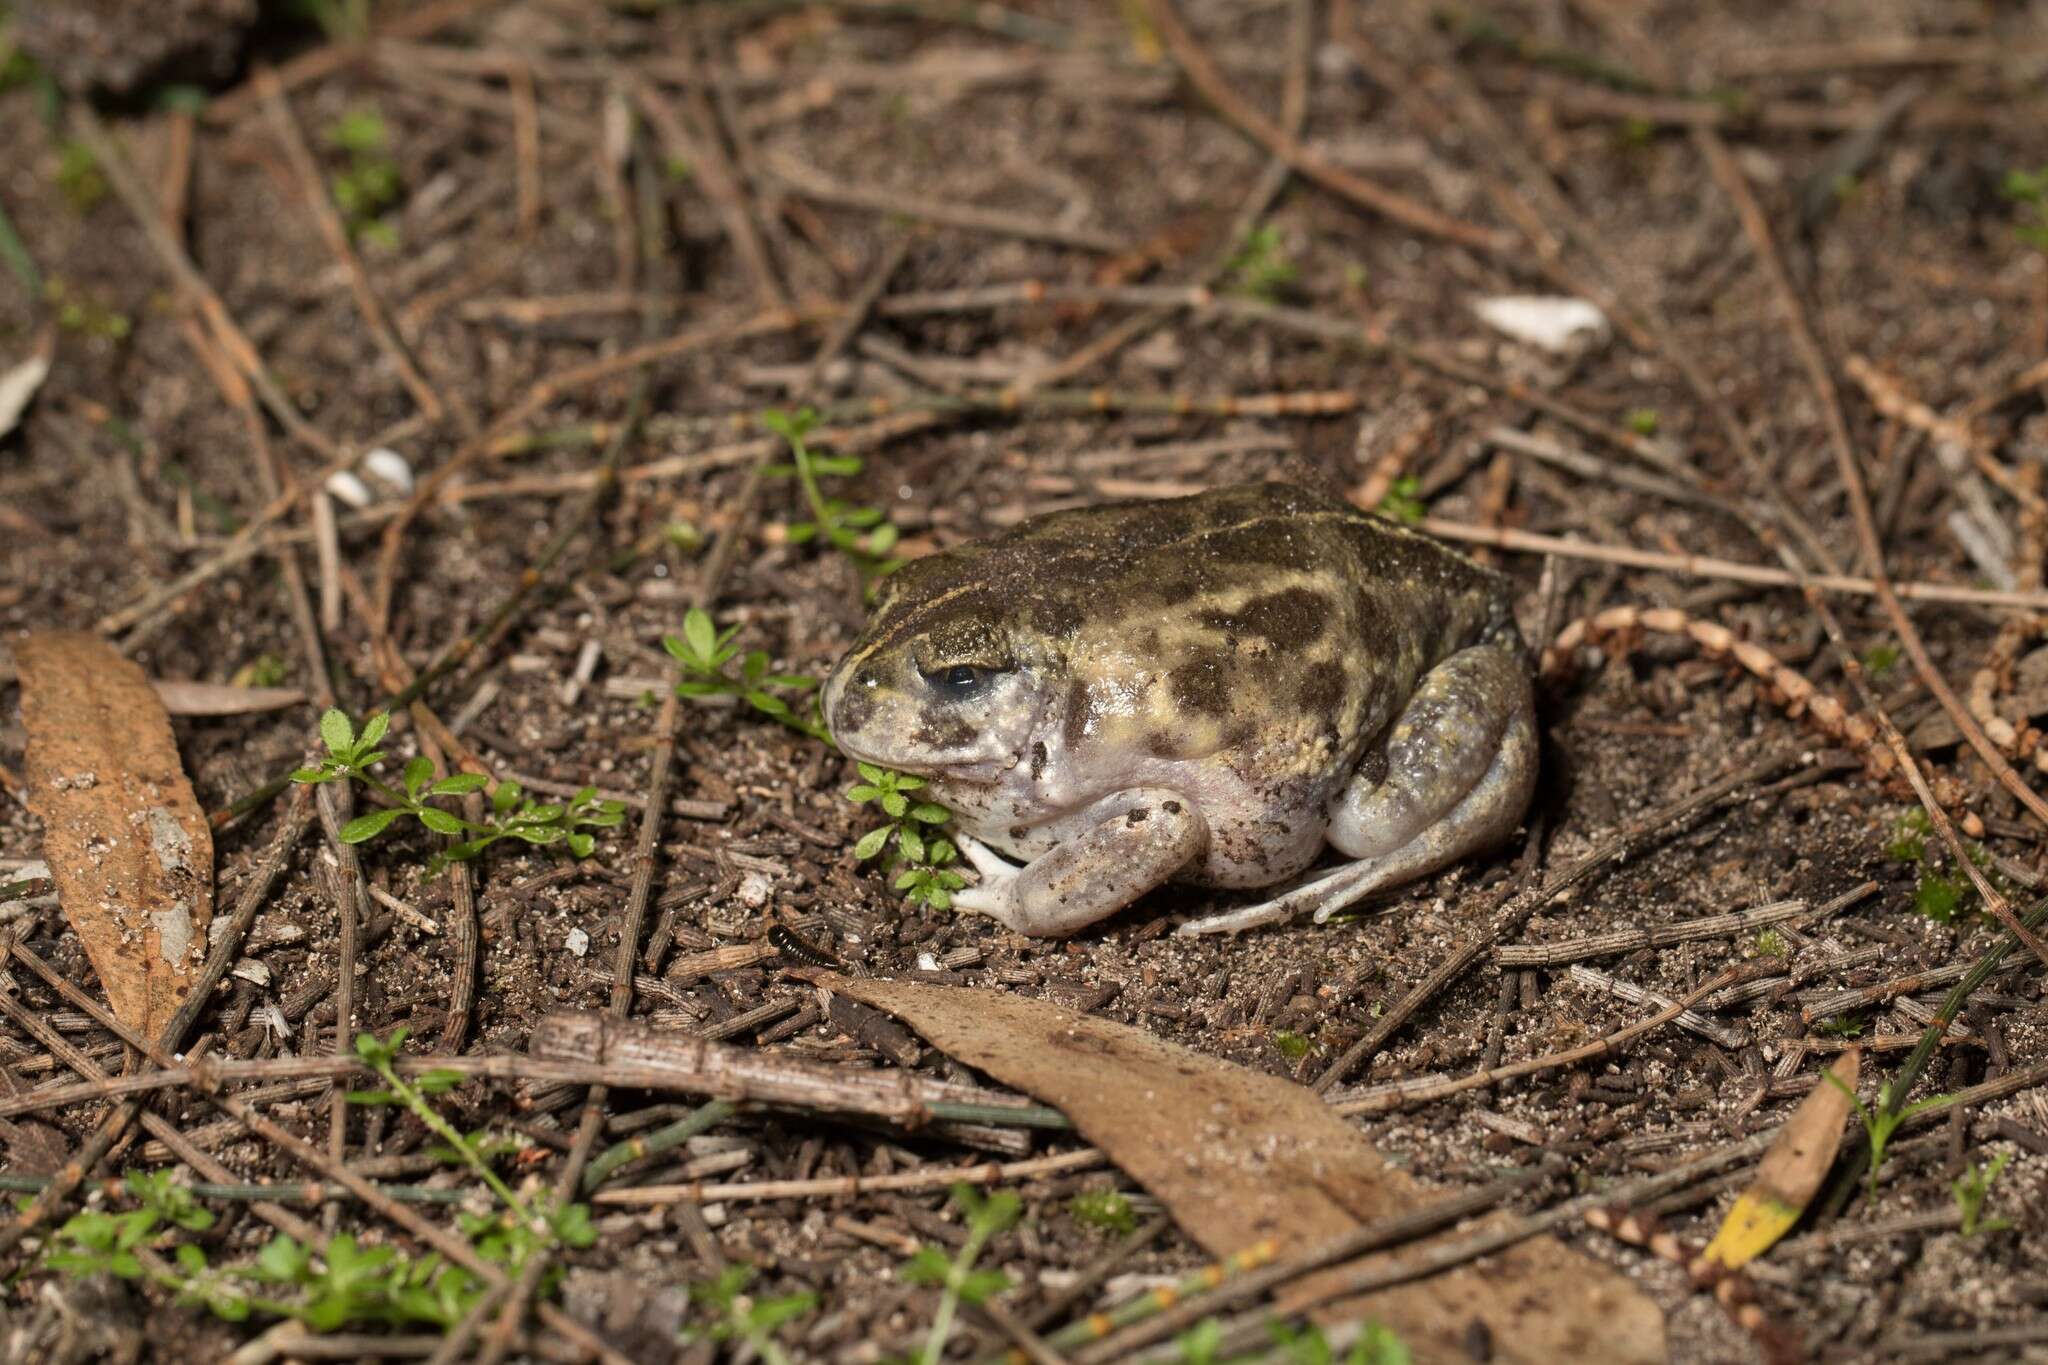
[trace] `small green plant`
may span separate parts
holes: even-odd
[[[1892,1112],[1892,1084],[1889,1080],[1881,1084],[1874,1109],[1864,1104],[1851,1087],[1831,1071],[1822,1071],[1823,1078],[1848,1097],[1866,1133],[1870,1148],[1868,1175],[1868,1195],[1874,1203],[1887,1145],[1899,1126],[1916,1113],[1946,1105],[1952,1098],[1948,1095],[1935,1096],[1904,1105]]]
[[[2035,170],[2015,169],[2008,171],[2001,188],[2005,197],[2020,206],[2021,221],[2015,225],[2014,234],[2023,244],[2043,252],[2048,252],[2048,166]]]
[[[395,789],[369,773],[387,755],[377,748],[389,729],[388,713],[373,714],[357,732],[345,712],[330,708],[321,717],[320,732],[328,753],[319,766],[294,771],[293,781],[309,784],[351,779],[382,795],[390,804],[352,819],[339,831],[342,842],[356,844],[376,838],[404,815],[449,841],[436,857],[435,866],[472,859],[502,838],[512,838],[534,846],[564,845],[577,858],[589,857],[596,844],[590,830],[621,825],[624,807],[620,801],[597,799],[594,788],[585,787],[565,803],[539,803],[524,797],[519,782],[501,781],[491,793],[485,822],[475,822],[428,802],[433,798],[462,796],[488,787],[491,779],[480,773],[459,773],[435,781],[432,762],[423,756],[412,759],[403,769],[402,790]]]
[[[56,180],[58,189],[74,212],[85,214],[105,198],[108,188],[105,177],[90,148],[83,141],[69,140],[61,145]]]
[[[1873,646],[1861,657],[1861,663],[1866,673],[1873,679],[1881,679],[1895,667],[1902,654],[1896,645],[1886,643]],[[1925,822],[1925,811],[1919,813]]]
[[[280,687],[288,678],[288,667],[284,660],[275,653],[264,652],[235,672],[231,680],[236,686],[256,688]]]
[[[1420,480],[1414,475],[1403,475],[1395,479],[1375,509],[1381,515],[1390,519],[1408,524],[1420,524],[1427,512],[1426,504],[1419,498]]]
[[[856,805],[876,805],[887,821],[869,832],[854,846],[857,860],[865,861],[883,853],[894,836],[894,858],[908,865],[894,883],[913,904],[927,904],[939,910],[950,909],[953,893],[965,884],[963,876],[949,868],[959,857],[954,843],[938,832],[952,817],[944,805],[917,799],[910,794],[925,786],[924,779],[859,762],[856,769],[863,780],[846,790],[845,797]]]
[[[2012,1158],[2011,1152],[1997,1154],[1988,1165],[1975,1165],[1967,1172],[1953,1181],[1952,1189],[1961,1222],[1961,1231],[1965,1237],[2008,1229],[2013,1225],[2010,1220],[2003,1218],[1982,1218],[1982,1210],[1991,1188]]]
[[[1655,409],[1640,408],[1629,411],[1625,420],[1628,429],[1637,435],[1648,438],[1656,435],[1660,426],[1660,415]]]
[[[1311,1040],[1304,1035],[1291,1030],[1276,1030],[1272,1035],[1272,1039],[1277,1049],[1291,1061],[1300,1061],[1308,1055],[1313,1046]]]
[[[859,571],[865,590],[906,562],[889,554],[901,535],[879,507],[855,505],[824,493],[818,479],[828,476],[845,477],[860,474],[863,462],[855,456],[819,456],[810,451],[806,438],[821,420],[813,409],[803,408],[792,414],[775,408],[760,413],[760,424],[783,438],[790,448],[792,463],[768,467],[769,476],[796,478],[814,519],[794,522],[785,527],[791,544],[804,544],[820,538],[847,557]]]
[[[1817,1031],[1828,1036],[1846,1039],[1862,1037],[1865,1027],[1864,1019],[1854,1014],[1846,1014],[1824,1020],[1815,1026]]]
[[[770,658],[764,651],[749,651],[742,659],[739,646],[731,642],[740,629],[736,626],[719,630],[707,612],[695,607],[686,612],[682,637],[666,636],[661,643],[686,676],[675,687],[676,695],[687,698],[723,695],[736,696],[760,713],[806,735],[831,744],[831,736],[809,708],[800,710],[767,688],[801,691],[816,689],[817,681],[800,675],[770,674]],[[728,668],[738,658],[740,672],[735,676]]]
[[[1221,1359],[1222,1329],[1219,1320],[1212,1316],[1201,1320],[1175,1339],[1178,1360],[1184,1365],[1217,1365]]]
[[[1922,874],[1915,886],[1914,908],[1917,913],[1938,923],[1949,923],[1954,920],[1970,888],[1966,879],[1959,875],[1944,875],[1929,871]]]
[[[1778,958],[1788,956],[1789,949],[1782,935],[1774,929],[1765,929],[1758,934],[1755,941],[1755,950],[1759,956]]]
[[[62,329],[90,337],[113,341],[124,340],[132,331],[132,321],[127,315],[112,309],[88,295],[76,292],[64,280],[53,277],[45,281],[43,291],[45,300],[55,311],[56,320]]]
[[[1335,1365],[1337,1357],[1321,1327],[1313,1323],[1298,1325],[1275,1321],[1269,1328],[1282,1358],[1294,1365]],[[1343,1358],[1344,1365],[1411,1365],[1412,1354],[1397,1335],[1377,1322],[1367,1321]]]
[[[1268,302],[1278,301],[1287,294],[1298,281],[1300,271],[1287,256],[1279,228],[1271,223],[1252,228],[1226,268],[1233,292]]]
[[[396,244],[396,230],[385,214],[400,201],[403,189],[398,167],[388,151],[388,129],[377,109],[365,106],[349,110],[325,130],[326,143],[347,155],[348,168],[330,179],[330,192],[353,238],[387,249]]]
[[[944,1354],[961,1303],[977,1306],[1007,1289],[1011,1281],[1001,1270],[975,1270],[975,1264],[990,1240],[1015,1224],[1021,1213],[1021,1201],[1014,1192],[1002,1191],[986,1196],[962,1182],[953,1186],[952,1199],[966,1217],[968,1235],[957,1253],[950,1260],[938,1248],[922,1247],[900,1270],[901,1277],[914,1284],[937,1286],[942,1290],[939,1307],[918,1359],[920,1365],[938,1365]]]
[[[1076,1221],[1101,1231],[1127,1236],[1137,1229],[1137,1218],[1134,1206],[1127,1196],[1115,1190],[1100,1190],[1079,1192],[1069,1201],[1069,1210]]]
[[[771,1365],[789,1365],[789,1358],[774,1338],[781,1327],[814,1308],[817,1295],[809,1292],[757,1300],[744,1292],[757,1275],[754,1266],[734,1262],[714,1280],[689,1285],[690,1301],[713,1312],[717,1320],[707,1327],[684,1327],[681,1339],[686,1343],[705,1341],[717,1343],[743,1342],[762,1360]]]

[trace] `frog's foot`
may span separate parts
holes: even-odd
[[[1331,843],[1355,860],[1263,903],[1188,922],[1176,931],[1183,935],[1236,931],[1286,920],[1309,910],[1319,924],[1365,897],[1425,875],[1499,841],[1519,823],[1534,786],[1537,763],[1533,694],[1526,669],[1516,654],[1498,646],[1479,646],[1456,654],[1428,674],[1388,733],[1378,779],[1362,771],[1340,797],[1327,834]]]
[[[1207,849],[1208,824],[1188,799],[1168,789],[1131,789],[1101,801],[1090,813],[1096,823],[1019,869],[970,837],[956,838],[956,844],[982,874],[981,884],[953,893],[954,905],[991,916],[1016,932],[1034,936],[1064,936],[1108,916],[1168,879]]]

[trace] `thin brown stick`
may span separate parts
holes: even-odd
[[[424,373],[398,335],[350,239],[348,229],[331,202],[320,171],[273,69],[261,64],[252,78],[265,103],[274,133],[299,186],[301,195],[330,251],[342,265],[350,283],[351,292],[375,342],[389,360],[424,415],[435,423],[451,410],[451,400],[444,399]],[[465,427],[474,427],[474,418],[464,406],[459,408]]]
[[[987,1163],[963,1167],[928,1168],[896,1174],[722,1184],[699,1182],[599,1190],[591,1199],[598,1205],[649,1206],[678,1203],[745,1202],[766,1200],[850,1197],[869,1192],[904,1192],[947,1188],[956,1183],[979,1184],[1007,1183],[1085,1169],[1106,1163],[1107,1158],[1097,1148],[1084,1149],[1005,1164]]]
[[[792,193],[820,202],[896,215],[948,227],[1111,254],[1125,249],[1127,242],[1117,234],[994,209],[942,201],[905,192],[878,189],[837,180],[787,155],[770,155],[768,173]]]
[[[691,82],[684,99],[692,128],[650,81],[635,78],[630,85],[632,96],[671,158],[685,164],[718,211],[727,234],[754,284],[760,306],[766,309],[787,309],[792,306],[748,203],[744,185],[717,129],[716,115],[699,82]]]
[[[1496,256],[1511,252],[1515,243],[1509,234],[1458,221],[1429,207],[1349,173],[1313,153],[1237,94],[1180,20],[1169,0],[1143,0],[1144,9],[1170,52],[1191,83],[1231,123],[1303,177],[1380,216],[1417,231]]]

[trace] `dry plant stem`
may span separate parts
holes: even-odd
[[[942,226],[1104,253],[1120,253],[1127,243],[1116,234],[970,205],[950,203],[901,192],[873,189],[837,181],[787,155],[772,155],[767,168],[769,175],[793,194],[809,200],[895,215]]]
[[[342,455],[334,443],[304,420],[271,378],[252,343],[189,257],[174,230],[164,221],[159,203],[143,184],[98,117],[82,102],[72,103],[69,120],[77,137],[89,148],[111,187],[131,212],[166,271],[205,320],[229,359],[244,375],[281,426],[329,462]]]
[[[279,67],[276,74],[280,87],[291,89],[337,72],[369,56],[378,41],[386,39],[422,41],[472,14],[498,4],[501,0],[433,0],[378,27],[368,42],[335,44],[311,49]],[[244,84],[208,102],[202,117],[213,126],[231,126],[254,109],[262,93],[251,84]]]
[[[1766,586],[1798,588],[1808,583],[1820,591],[1861,596],[1877,596],[1878,586],[1871,578],[1833,574],[1805,575],[1778,568],[1704,556],[1668,554],[1625,546],[1610,546],[1504,528],[1483,527],[1441,518],[1424,518],[1419,528],[1444,539],[1529,553],[1550,554],[1578,560]],[[2007,591],[1933,583],[1908,582],[1891,584],[1894,594],[1910,600],[2029,610],[2048,610],[2048,593]]]
[[[1759,205],[1717,132],[1698,128],[1693,135],[1715,178],[1729,198],[1779,297],[1796,348],[1823,410],[1839,476],[1848,499],[1863,554],[1870,565],[1879,600],[1915,669],[1969,744],[2006,789],[2047,827],[2048,804],[2019,777],[1949,686],[1887,580],[1882,548],[1835,382]],[[1958,868],[1966,874],[1995,917],[2042,961],[2048,964],[2048,946],[2021,923],[2006,900],[1975,865],[1946,812],[1915,764],[1903,736],[1870,692],[1861,665],[1817,591],[1808,594],[1840,657],[1841,666],[1880,729]]]
[[[1169,0],[1142,0],[1145,12],[1188,79],[1229,122],[1276,157],[1285,161],[1295,172],[1363,208],[1416,231],[1496,256],[1512,252],[1514,240],[1506,233],[1461,222],[1341,169],[1316,155],[1240,97],[1180,21]]]
[[[598,1205],[651,1206],[670,1204],[854,1197],[865,1192],[905,1192],[944,1189],[956,1184],[1003,1184],[1086,1169],[1107,1163],[1103,1154],[1093,1147],[1005,1164],[987,1163],[964,1167],[945,1167],[878,1176],[849,1176],[812,1179],[723,1184],[699,1182],[605,1190],[593,1194],[591,1202]]]
[[[191,992],[159,1037],[164,1052],[183,1046],[200,1013],[209,1005],[212,991],[234,964],[250,926],[284,871],[291,852],[312,821],[311,788],[297,792],[285,816],[282,829],[212,945],[206,964]],[[0,1255],[8,1251],[67,1199],[128,1128],[142,1108],[139,1100],[120,1105],[53,1178],[51,1185],[34,1199],[28,1208],[0,1227]]]
[[[1550,944],[1501,945],[1494,954],[1498,966],[1516,968],[1556,966],[1591,958],[1706,939],[1730,937],[1778,923],[1824,919],[1877,890],[1877,882],[1866,881],[1810,911],[1804,900],[1785,900],[1734,913],[1694,918],[1655,928],[1618,930],[1613,933]]]
[[[367,890],[355,847],[341,840],[341,830],[354,812],[354,793],[349,782],[319,784],[315,789],[320,818],[328,843],[328,858],[323,868],[338,925],[333,1056],[351,1058],[355,976],[359,954],[359,926],[368,913]],[[338,1165],[346,1159],[347,1096],[338,1086],[329,1097],[328,1157]]]
[[[1499,1205],[1521,1191],[1561,1169],[1561,1162],[1526,1169],[1494,1184],[1449,1196],[1396,1216],[1368,1223],[1301,1253],[1236,1276],[1211,1291],[1186,1300],[1074,1353],[1075,1365],[1099,1365],[1130,1358],[1130,1353],[1181,1331],[1235,1303],[1260,1295],[1330,1265],[1407,1242]]]
[[[428,420],[439,423],[451,407],[437,392],[393,329],[386,311],[350,241],[348,230],[328,197],[323,178],[272,68],[259,66],[252,80],[263,99],[274,131],[322,237],[349,277],[352,294],[371,334]],[[465,425],[475,424],[472,416]]]
[[[1572,864],[1548,876],[1539,888],[1513,896],[1493,914],[1486,928],[1463,941],[1378,1021],[1373,1029],[1319,1075],[1312,1088],[1324,1092],[1367,1063],[1402,1025],[1506,936],[1517,932],[1537,909],[1602,866],[1623,857],[1651,835],[1709,807],[1731,795],[1766,782],[1806,760],[1804,748],[1786,749],[1642,817]]]
[[[450,864],[451,910],[447,920],[447,936],[453,956],[451,994],[437,1050],[444,1052],[460,1052],[467,1035],[477,993],[480,930],[476,906],[475,873],[469,860]],[[420,732],[421,747],[433,763],[438,775],[452,774],[449,757],[423,727]],[[465,819],[480,820],[482,815],[482,795],[474,794],[465,799]]]

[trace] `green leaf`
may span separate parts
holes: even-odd
[[[377,712],[367,721],[356,745],[357,749],[368,749],[380,742],[389,730],[390,718],[388,712]]]
[[[855,845],[853,851],[857,861],[865,861],[874,857],[883,850],[894,827],[893,825],[883,825],[869,831]]]
[[[764,651],[756,650],[747,653],[742,663],[742,676],[749,685],[757,684],[766,673],[770,663],[769,655]]]
[[[816,523],[805,521],[789,523],[785,528],[786,537],[789,543],[797,545],[807,544],[815,538],[819,529]]]
[[[744,692],[744,698],[755,710],[778,720],[787,719],[791,714],[790,708],[783,700],[768,693],[756,690]]]
[[[522,793],[521,784],[513,780],[505,780],[493,792],[491,800],[494,811],[500,814],[507,812],[518,802]]]
[[[857,784],[845,790],[844,797],[855,805],[865,804],[876,799],[882,795],[882,789],[869,784]]]
[[[885,770],[871,764],[863,762],[857,762],[856,767],[859,774],[869,782],[879,786],[887,785]]]
[[[206,1272],[209,1267],[205,1251],[195,1243],[181,1243],[175,1248],[174,1256],[177,1263],[189,1276],[196,1277]]]
[[[460,795],[482,790],[491,780],[484,774],[471,772],[462,772],[442,779],[434,783],[427,793],[431,796]]]
[[[784,1325],[810,1311],[817,1303],[817,1295],[809,1291],[791,1295],[757,1301],[747,1315],[748,1324],[754,1333],[761,1336],[771,1336]]]
[[[918,1251],[899,1268],[899,1277],[913,1284],[928,1285],[944,1285],[949,1278],[952,1269],[950,1260],[937,1249],[930,1247],[920,1247]]]
[[[951,818],[951,812],[943,806],[935,803],[926,802],[914,805],[908,810],[909,817],[914,820],[929,824],[942,824]]]
[[[433,807],[421,806],[415,813],[423,825],[434,832],[449,836],[459,836],[465,832],[467,826],[461,819],[445,811]]]
[[[589,1206],[579,1203],[573,1203],[566,1206],[554,1215],[551,1221],[555,1236],[564,1243],[572,1247],[585,1248],[594,1244],[598,1235],[591,1221]]]
[[[978,1305],[1008,1289],[1012,1283],[1006,1273],[999,1270],[973,1270],[962,1276],[958,1289],[961,1300],[971,1305]]]
[[[417,798],[420,788],[433,777],[434,767],[432,760],[423,755],[416,757],[408,762],[403,771],[403,783],[408,798]]]
[[[593,851],[595,842],[593,836],[582,833],[573,833],[568,836],[567,842],[571,852],[576,858],[580,859],[589,857]]]
[[[726,694],[735,690],[735,685],[725,680],[685,680],[676,684],[674,688],[675,695],[686,698]]]
[[[350,1090],[345,1093],[346,1102],[353,1105],[372,1106],[389,1105],[399,1103],[396,1094],[388,1090]]]
[[[310,1273],[310,1253],[290,1236],[279,1235],[263,1247],[257,1257],[254,1270],[255,1277],[277,1283],[297,1283]]]
[[[292,781],[304,784],[317,784],[333,780],[336,774],[323,768],[298,768],[291,775]]]
[[[883,793],[880,799],[881,806],[885,813],[893,818],[901,819],[906,814],[909,802],[900,792],[891,790]]]
[[[708,661],[713,655],[717,645],[717,633],[710,615],[700,608],[692,608],[686,613],[684,625],[684,638],[690,649],[699,660]]]
[[[330,753],[339,754],[346,753],[355,747],[353,728],[347,715],[337,708],[330,708],[322,713],[319,725],[320,734]]]
[[[381,834],[385,829],[405,812],[398,809],[379,809],[354,818],[343,826],[339,834],[340,840],[347,844],[360,844]]]
[[[914,825],[904,825],[899,827],[898,846],[905,856],[914,863],[924,863],[926,855],[926,846],[922,835]]]

